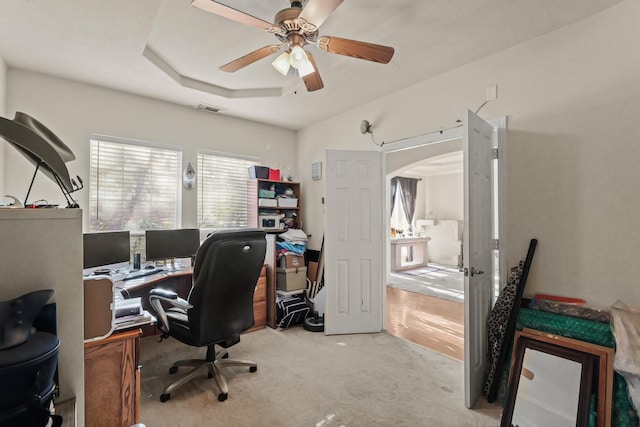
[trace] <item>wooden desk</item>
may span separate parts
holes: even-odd
[[[115,333],[104,339],[84,344],[85,396],[85,425],[93,427],[113,427],[117,426],[128,427],[140,422],[140,381],[139,358],[139,340],[142,330],[137,329]]]
[[[141,336],[159,333],[154,324],[144,328],[113,333],[109,337],[84,344],[85,386],[85,425],[93,427],[127,427],[140,422],[140,395],[139,340]],[[158,273],[132,280],[115,282],[116,287],[124,290],[129,297],[140,297],[144,309],[151,312],[148,297],[149,290],[158,287],[173,290],[182,298],[187,299],[192,283],[192,268],[187,268],[179,271]],[[257,283],[254,298],[254,312],[255,324],[249,331],[266,327],[270,304],[275,305],[275,286],[267,280],[267,268],[265,264]]]

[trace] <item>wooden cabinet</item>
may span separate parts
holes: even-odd
[[[252,331],[264,328],[267,323],[267,270],[266,265],[263,265],[256,287],[254,294],[254,316],[255,322],[253,327],[248,331]]]
[[[268,179],[254,179],[247,182],[247,205],[248,227],[260,228],[270,231],[283,231],[289,228],[302,229],[303,223],[300,184],[296,182],[267,180]],[[278,198],[274,198],[264,197],[266,192],[273,191],[277,194],[281,192],[293,194],[289,200]],[[271,223],[269,221],[273,215],[284,217],[277,222]],[[264,218],[270,218],[266,222]],[[293,200],[295,198],[297,202]]]
[[[139,362],[139,339],[141,331],[137,329],[113,334],[105,339],[84,344],[85,360],[85,425],[93,427],[128,427],[140,422],[140,373],[138,368]]]

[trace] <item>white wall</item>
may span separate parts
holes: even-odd
[[[635,54],[640,48],[640,2],[628,0],[595,16],[457,69],[453,71],[299,131],[298,163],[305,192],[304,206],[308,231],[314,235],[309,247],[319,247],[323,229],[323,207],[319,200],[324,194],[324,181],[311,181],[308,170],[311,161],[324,160],[326,149],[374,150],[369,136],[360,134],[359,125],[364,118],[374,123],[377,141],[391,141],[428,133],[454,125],[465,109],[474,110],[484,101],[486,86],[498,84],[498,99],[486,105],[479,114],[488,119],[508,115],[508,264],[513,265],[525,257],[530,238],[538,238],[539,242],[525,291],[527,297],[537,291],[585,298],[593,306],[608,306],[620,299],[635,305],[640,304],[635,265],[640,255],[640,230],[636,218],[640,209],[640,169],[637,164],[640,157],[640,86],[637,80],[640,73],[640,56]]]
[[[425,178],[426,182],[426,212],[434,212],[438,219],[449,219],[464,220],[463,189],[463,173],[450,173],[452,174],[434,175]]]
[[[22,111],[36,118],[56,134],[75,154],[76,160],[67,164],[71,176],[79,175],[85,182],[85,189],[74,194],[82,209],[88,214],[89,140],[92,133],[178,145],[183,147],[183,167],[189,162],[196,166],[197,149],[206,149],[261,157],[263,165],[275,167],[289,165],[296,177],[295,133],[281,128],[199,111],[194,109],[99,87],[24,71],[9,69],[7,81],[7,94],[6,117],[13,117],[15,111]],[[12,146],[6,149],[5,173],[6,193],[24,199],[34,168]],[[29,198],[30,202],[44,197],[51,203],[67,206],[62,193],[44,174],[38,174]],[[188,190],[183,189],[183,227],[196,227],[196,189]],[[83,229],[87,228],[88,221],[86,213],[83,219]],[[267,144],[271,145],[271,150],[267,152]]]

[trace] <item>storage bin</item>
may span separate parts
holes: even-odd
[[[303,255],[288,254],[286,255],[281,255],[279,259],[279,268],[292,268],[303,267],[305,266],[304,259]]]
[[[278,205],[280,207],[297,207],[298,205],[298,199],[296,198],[288,198],[282,197],[277,199]]]
[[[269,174],[270,168],[262,166],[252,166],[248,168],[250,179],[269,179]]]
[[[258,197],[261,198],[268,198],[272,199],[275,198],[275,191],[271,190],[263,189],[259,189],[258,192]]]
[[[259,198],[258,201],[258,206],[261,207],[277,207],[277,203],[276,199],[264,198]]]
[[[271,169],[270,167],[269,172],[268,180],[280,181],[280,170],[278,169]]]
[[[276,268],[277,273],[276,284],[277,289],[288,291],[298,290],[306,288],[306,275],[307,267],[300,267],[296,268]]]

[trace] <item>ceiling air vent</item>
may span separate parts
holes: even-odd
[[[225,111],[223,108],[211,105],[201,103],[193,107],[199,110],[208,112],[213,113],[219,113]]]

